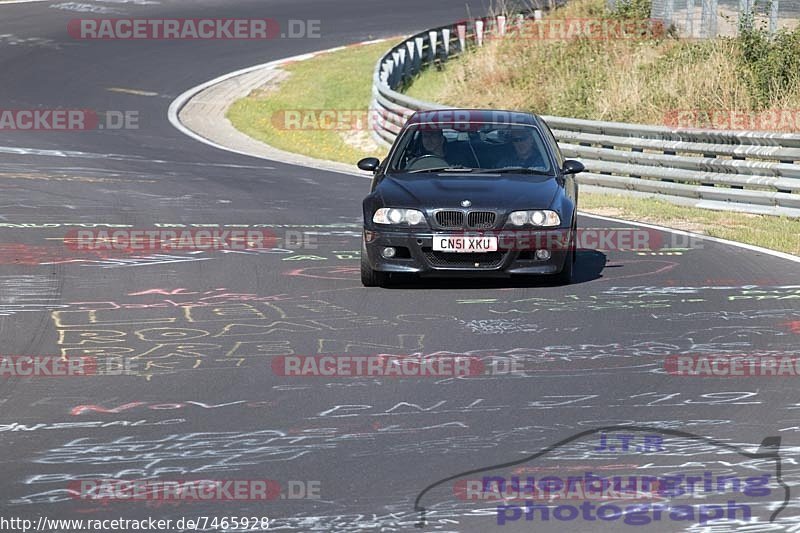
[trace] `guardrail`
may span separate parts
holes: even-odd
[[[784,133],[685,129],[547,116],[542,116],[555,135],[565,156],[580,159],[588,170],[577,177],[583,185],[626,193],[653,195],[680,204],[706,208],[733,210],[752,213],[800,217],[800,135]],[[470,46],[481,46],[486,38],[505,35],[512,24],[531,23],[522,14],[510,19],[502,16],[475,20],[439,27],[413,35],[387,52],[379,61],[374,70],[370,118],[373,137],[383,145],[390,145],[409,116],[419,110],[443,109],[452,107],[415,99],[401,93],[423,69],[442,66],[447,60],[462,53]],[[541,17],[541,10],[534,12],[533,23]]]

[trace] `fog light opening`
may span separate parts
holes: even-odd
[[[547,260],[551,258],[551,253],[549,250],[543,249],[539,249],[541,250],[537,250],[535,255],[538,260]]]
[[[383,257],[388,259],[394,257],[396,253],[396,249],[393,247],[384,247],[381,253]]]

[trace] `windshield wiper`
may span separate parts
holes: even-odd
[[[470,172],[475,169],[461,166],[450,166],[448,167],[439,167],[427,169],[422,169],[410,171],[407,173],[417,173],[440,172]]]
[[[512,173],[544,175],[552,175],[552,172],[539,169],[532,168],[526,167],[501,167],[503,168],[491,169],[482,169],[481,168],[482,172],[491,173]]]

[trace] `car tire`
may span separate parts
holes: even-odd
[[[577,233],[577,228],[573,225],[572,232],[573,236],[570,243],[568,255],[565,259],[561,272],[554,275],[555,281],[560,284],[567,285],[572,283],[574,274],[575,266],[577,258],[575,236]]]
[[[561,271],[557,274],[555,276],[556,281],[560,284],[565,285],[571,284],[573,280],[573,276],[575,260],[575,249],[569,251],[570,255],[565,259],[564,265]]]
[[[388,285],[390,274],[372,269],[368,261],[367,256],[366,246],[362,244],[360,267],[361,279],[362,285],[366,287],[384,287]]]

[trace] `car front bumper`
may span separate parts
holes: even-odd
[[[531,245],[506,247],[511,243],[500,240],[497,252],[458,253],[450,252],[436,252],[432,250],[434,237],[463,235],[463,233],[434,232],[428,231],[416,232],[380,231],[366,230],[364,236],[367,260],[372,269],[384,272],[417,274],[421,276],[464,277],[508,277],[515,275],[555,274],[562,270],[568,251],[561,249],[551,250],[551,257],[547,259],[535,259],[536,248]],[[397,257],[386,258],[380,253],[387,247],[392,247],[400,252]]]

